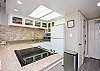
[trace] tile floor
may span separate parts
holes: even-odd
[[[80,68],[79,71],[100,71],[100,60],[98,60],[91,58],[85,58],[84,63]]]

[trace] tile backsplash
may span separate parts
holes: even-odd
[[[45,30],[38,29],[34,28],[28,28],[15,26],[1,25],[0,26],[0,39],[7,41],[11,41],[24,40],[28,40],[39,39],[43,39],[45,32]]]

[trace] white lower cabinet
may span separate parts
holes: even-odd
[[[59,63],[53,67],[47,71],[64,71],[64,69],[62,65],[62,63]]]
[[[44,71],[64,71],[64,67],[62,65],[62,60],[61,60],[57,62],[48,67],[43,70]]]

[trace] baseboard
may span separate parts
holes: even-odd
[[[100,59],[90,56],[86,55],[85,57],[91,58],[92,59],[99,60],[100,62]]]
[[[100,61],[100,59],[95,58],[91,57],[89,58],[93,59],[98,60]]]

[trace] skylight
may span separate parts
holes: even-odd
[[[41,18],[41,19],[45,20],[49,20],[62,16],[60,14],[56,12],[53,12],[49,14]]]
[[[29,15],[30,17],[39,18],[53,11],[54,10],[49,9],[46,7],[42,5],[40,6]]]
[[[31,14],[28,15],[31,17],[38,18],[44,20],[50,20],[60,16],[62,16],[58,13],[53,11],[53,10],[46,7],[42,5],[39,6],[39,7],[34,10]]]

